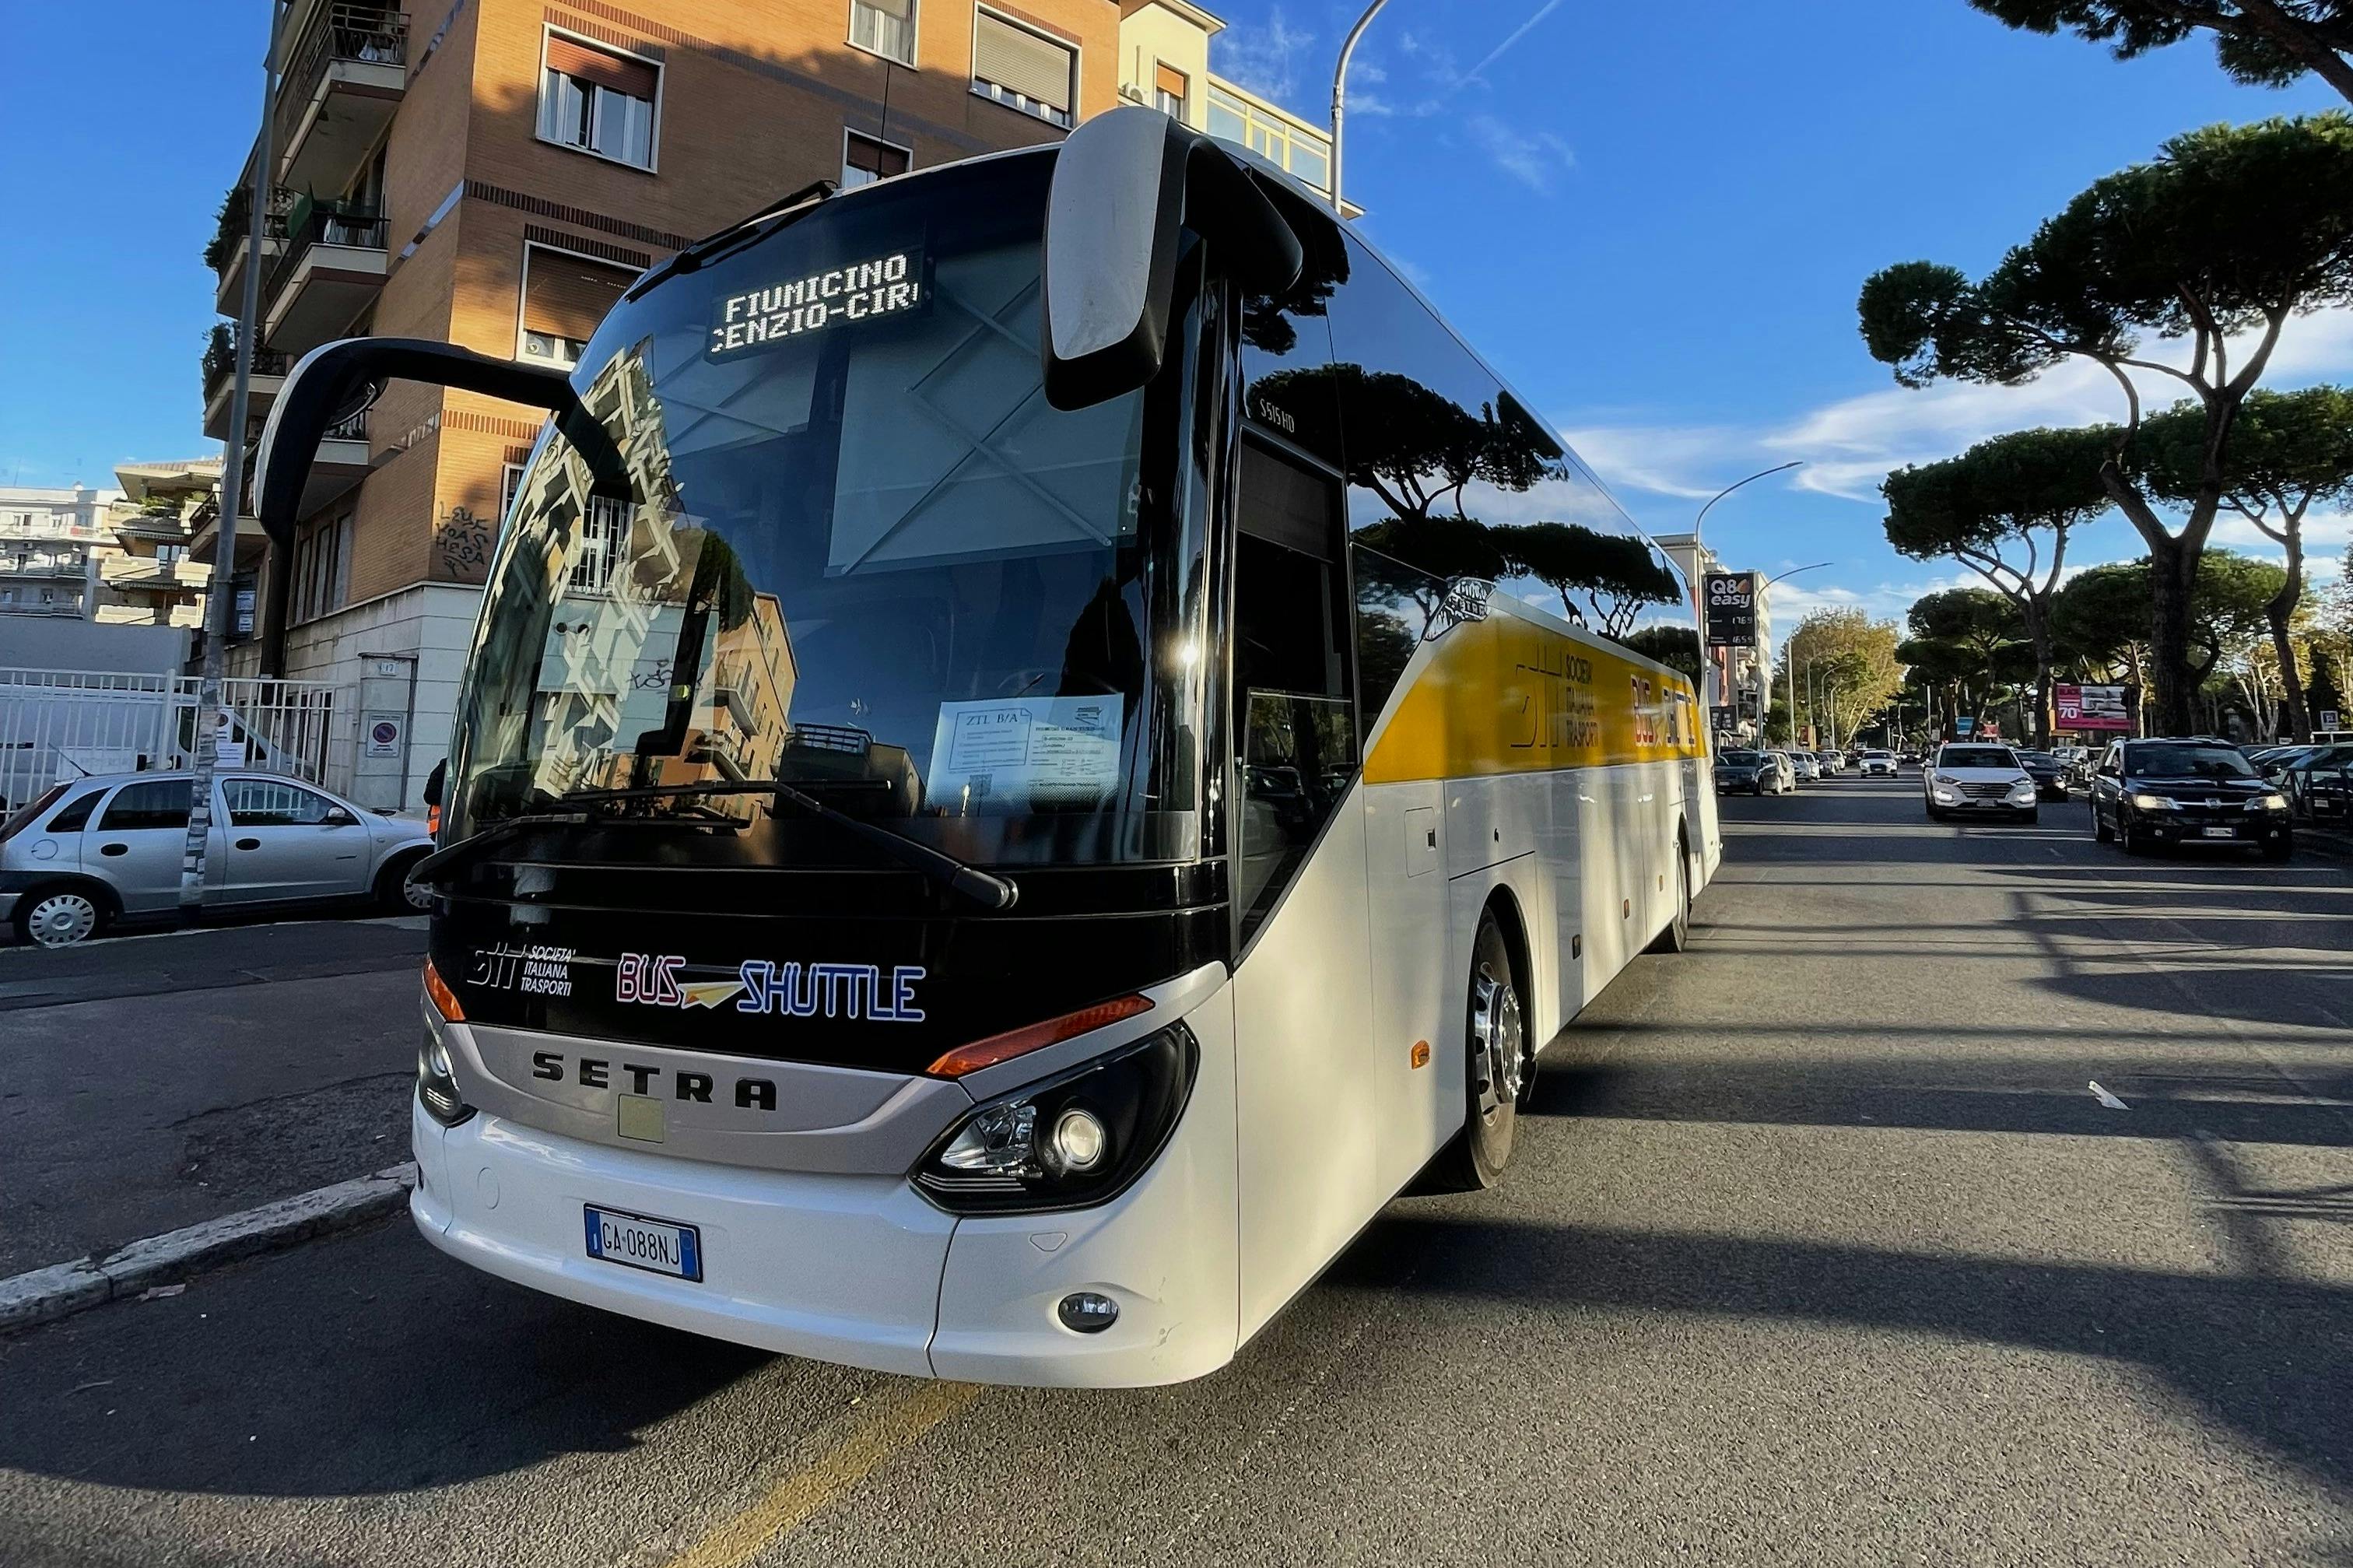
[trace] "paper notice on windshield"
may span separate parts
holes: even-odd
[[[943,704],[925,789],[930,803],[955,814],[981,809],[1077,804],[1098,800],[1116,787],[1124,698],[1110,695],[1030,697]]]

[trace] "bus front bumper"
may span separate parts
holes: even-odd
[[[1227,1364],[1239,1345],[1230,1107],[1195,1104],[1160,1159],[1123,1196],[1091,1211],[957,1218],[933,1206],[903,1178],[762,1171],[654,1156],[575,1140],[481,1114],[446,1129],[412,1100],[412,1131],[420,1176],[409,1207],[419,1232],[438,1249],[485,1272],[551,1295],[733,1342],[890,1372],[1029,1386],[1133,1387],[1183,1382]],[[583,1211],[589,1206],[696,1227],[703,1279],[689,1281],[587,1256]],[[1077,1333],[1058,1320],[1057,1303],[1077,1290],[1108,1294],[1121,1309],[1108,1330]]]
[[[419,1179],[409,1207],[420,1233],[439,1249],[485,1272],[549,1294],[681,1330],[783,1352],[899,1373],[931,1376],[928,1351],[955,1220],[923,1202],[906,1181],[892,1178],[783,1173],[667,1159],[579,1141],[480,1114],[447,1130],[411,1102]],[[697,1228],[703,1279],[690,1282],[586,1255],[583,1213],[588,1205]]]

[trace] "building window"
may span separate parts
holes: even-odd
[[[976,16],[973,92],[1067,129],[1073,123],[1077,52],[1074,47],[983,9]]]
[[[915,35],[916,0],[850,0],[849,40],[852,45],[912,68],[915,63]]]
[[[607,595],[624,557],[630,516],[628,504],[605,496],[592,496],[584,514],[571,558],[566,591],[576,594]]]
[[[850,131],[847,131],[840,184],[843,189],[854,188],[905,173],[911,165],[911,150]]]
[[[575,366],[599,322],[638,275],[633,271],[540,246],[526,245],[518,355],[525,360],[565,369]]]
[[[1328,191],[1330,175],[1327,140],[1287,122],[1262,109],[1212,84],[1208,103],[1207,124],[1210,135],[1246,146],[1316,191]]]
[[[545,37],[545,67],[539,109],[539,133],[544,139],[641,168],[652,168],[659,68],[648,60],[593,47],[551,31]]]
[[[340,609],[346,603],[353,516],[347,514],[315,525],[297,538],[293,561],[290,620],[297,624]]]
[[[502,463],[499,506],[499,515],[502,526],[504,521],[511,514],[525,471],[524,464]]]
[[[1154,106],[1181,122],[1185,120],[1189,84],[1187,75],[1165,64],[1156,64]]]

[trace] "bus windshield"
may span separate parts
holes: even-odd
[[[492,568],[457,736],[449,841],[503,819],[619,789],[641,794],[603,810],[692,815],[718,832],[599,836],[597,854],[743,864],[870,863],[873,846],[747,785],[771,780],[960,858],[989,864],[1158,860],[1196,856],[1203,601],[1198,485],[1176,483],[1193,323],[1172,321],[1171,366],[1150,388],[1072,413],[1050,408],[1040,391],[1040,243],[1050,158],[1018,156],[895,180],[834,198],[617,305],[584,353],[575,384],[625,453],[634,499],[607,500],[566,442],[550,434],[529,466]]]

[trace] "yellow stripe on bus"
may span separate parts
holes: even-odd
[[[1604,651],[1504,611],[1448,630],[1431,647],[1432,657],[1399,703],[1365,764],[1364,779],[1373,784],[1542,771],[1702,757],[1701,714],[1690,682],[1679,674]]]

